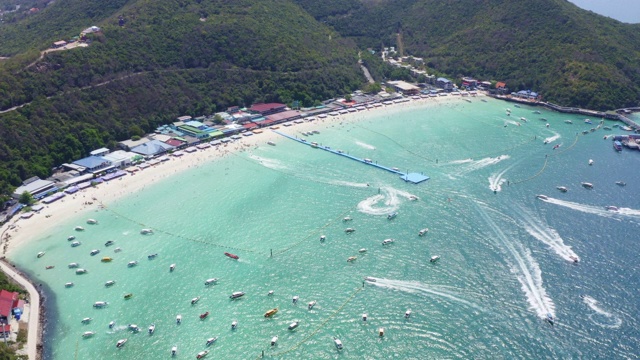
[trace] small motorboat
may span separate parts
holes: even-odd
[[[40,258],[44,256],[45,254],[46,253],[42,251],[42,252],[37,253],[37,258]]]
[[[395,219],[393,218],[397,217],[397,212],[395,212],[388,214],[387,217],[388,220]]]
[[[517,108],[520,108],[520,105],[517,104],[513,105]]]
[[[313,308],[317,303],[318,302],[314,300],[314,301],[309,302],[308,305],[308,310],[312,310]]]
[[[359,248],[359,253],[366,253],[367,251],[367,249],[365,248],[361,248],[360,250]]]
[[[343,222],[352,221],[352,218],[349,216],[343,218]]]
[[[266,295],[271,296],[275,293],[274,292],[273,290],[269,290],[268,294]]]
[[[65,282],[65,287],[68,288],[73,287],[74,285],[74,283],[72,282],[67,282],[66,284]]]
[[[83,318],[81,322],[81,323],[86,324],[90,323],[92,320],[92,318],[88,317],[84,318]]]
[[[550,124],[548,123],[546,123],[546,127],[549,128],[550,126]],[[545,121],[547,120],[545,119],[541,119]]]
[[[568,188],[563,186],[559,186],[557,187],[556,188],[556,189],[563,193],[568,191]]]
[[[573,124],[572,121],[573,120],[565,120],[564,122],[568,124]]]
[[[174,345],[171,350],[171,356],[176,356],[177,354],[177,345]]]
[[[555,320],[552,314],[551,313],[547,313],[545,319],[546,321],[552,325],[554,324]]]
[[[105,283],[105,287],[109,287],[114,285],[116,282],[114,280],[110,280],[106,282]]]
[[[128,327],[128,329],[135,333],[138,332],[139,332],[140,328],[135,324],[129,324]]]
[[[525,117],[521,117],[520,120],[524,122],[527,122],[527,119]]]
[[[115,242],[112,240],[110,240],[108,241],[104,244],[107,248],[108,247],[114,244]]]
[[[101,260],[101,262],[107,263],[105,262],[111,262],[113,259],[110,257],[103,257]]]
[[[136,261],[132,261],[128,262],[127,266],[130,267],[134,267],[138,265],[138,262]]]
[[[148,332],[150,335],[154,333],[155,331],[155,326],[156,328],[155,324],[151,324],[148,329]]]
[[[425,229],[421,229],[419,232],[419,236],[423,236],[427,234],[429,230],[428,228],[423,228]]]
[[[75,240],[77,238],[74,236],[70,236],[66,239],[69,241]]]
[[[622,186],[626,186],[626,183],[622,181],[616,181],[616,183],[615,181],[616,185]]]
[[[133,297],[133,293],[128,293],[123,296],[125,300],[126,299],[127,300],[132,298]]]
[[[206,285],[210,285],[215,283],[219,280],[216,278],[209,278],[211,279],[207,279],[204,283]]]
[[[288,330],[293,330],[299,326],[299,322],[297,321],[292,322],[288,327]]]
[[[123,250],[119,247],[116,247],[114,250],[115,253],[121,252]]]
[[[585,119],[584,122],[586,124],[592,124],[591,120],[589,119]]]
[[[108,303],[104,301],[98,301],[93,304],[94,309],[95,308],[102,308],[108,305]]]
[[[71,247],[76,247],[81,245],[81,242],[77,241],[73,241],[71,244]]]
[[[140,233],[144,235],[153,234],[153,230],[151,229],[145,228],[140,231]]]
[[[347,232],[348,234],[351,233],[355,232],[355,229],[353,228],[348,228],[344,230],[346,234]]]
[[[537,197],[536,198],[543,200],[548,200],[548,196],[540,194],[535,196]]]
[[[84,231],[85,229],[81,226],[77,226],[73,229],[76,231]]]
[[[591,165],[589,166],[593,165],[594,162],[593,159],[589,159],[588,161],[588,165]]]
[[[79,264],[77,263],[70,263],[68,266],[68,268],[78,268],[79,266]]]
[[[109,329],[113,329],[113,328],[115,325],[115,321],[110,321],[109,326],[108,324]]]
[[[156,258],[158,255],[159,254],[156,253],[148,255],[148,260],[152,260]]]
[[[210,313],[209,311],[206,312],[199,315],[199,318],[202,320],[206,319]]]
[[[116,344],[116,347],[119,348],[123,347],[126,343],[128,339],[120,339],[122,340],[118,340]]]
[[[215,342],[217,341],[217,337],[213,337],[208,339],[207,338],[206,345],[206,346],[210,346],[211,345]]]
[[[382,327],[381,326],[378,330],[378,333],[379,337],[383,337],[384,335],[385,329]]]
[[[336,337],[334,337],[334,343],[337,349],[339,350],[343,349],[343,345],[341,341]]]
[[[273,146],[277,145],[274,143],[276,142],[271,141],[268,141],[267,144]]]
[[[205,357],[206,357],[209,352],[209,350],[205,350],[200,352],[196,355],[196,356],[197,359],[201,359]]]
[[[56,266],[52,265],[48,265],[50,266],[46,266],[45,269],[50,270],[48,269],[52,269]]]
[[[98,221],[94,219],[89,219],[85,222],[88,224],[93,225],[98,224]]]
[[[277,335],[273,337],[272,336],[271,342],[271,346],[275,346],[278,340],[278,336]]]
[[[570,255],[569,258],[575,263],[579,263],[580,259],[576,256]]]
[[[237,299],[245,295],[245,293],[240,291],[238,292],[234,292],[229,296],[231,300],[232,299]]]
[[[86,274],[87,272],[87,270],[85,269],[79,268],[77,269],[76,270],[76,274],[80,275],[81,274]]]
[[[169,268],[171,273],[172,272],[175,270],[176,264],[174,263],[175,264],[171,264]]]
[[[297,304],[298,300],[299,300],[299,296],[297,295],[292,298],[292,302],[293,304]]]
[[[541,112],[536,110],[537,111],[533,111],[534,114],[541,114]]]
[[[382,245],[387,245],[391,244],[395,242],[395,240],[391,238],[383,240]]]
[[[191,305],[193,305],[197,303],[200,299],[199,295],[198,297],[193,298],[191,301]]]
[[[238,324],[238,323],[235,319],[231,324],[231,329],[234,330],[237,328]]]
[[[352,262],[356,260],[357,258],[356,256],[352,256],[348,258],[347,261],[348,262]]]
[[[609,211],[617,211],[615,212],[619,211],[619,208],[615,206],[605,206],[605,209]]]
[[[278,311],[277,307],[272,309],[268,310],[264,315],[265,318],[271,317],[277,313]]]
[[[436,255],[435,255],[430,258],[430,262],[434,263],[438,261],[440,258],[440,256]]]
[[[552,149],[554,150],[558,149],[561,145],[559,144],[555,144],[557,145],[554,145]]]
[[[410,195],[409,198],[410,201],[417,201],[419,198],[418,197],[414,195]]]
[[[94,256],[98,254],[99,252],[100,254],[100,250],[98,249],[93,249],[90,253],[91,256]]]
[[[231,253],[225,252],[224,255],[226,255],[228,257],[236,260],[239,259],[239,256],[236,255]]]
[[[365,322],[366,322],[368,318],[368,314],[367,313],[363,313],[362,316],[362,321]]]
[[[368,282],[376,282],[377,280],[375,278],[371,277],[365,277],[365,279],[364,280]]]
[[[412,310],[410,309],[408,309],[405,313],[404,317],[406,318],[410,318],[412,313]]]
[[[592,189],[593,188],[593,184],[586,182],[582,182],[581,184],[584,188],[588,189]]]

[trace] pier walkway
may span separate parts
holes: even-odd
[[[277,131],[273,130],[275,133],[300,143],[329,152],[333,154],[345,157],[359,162],[368,165],[393,173],[399,175],[402,180],[416,184],[420,183],[429,179],[429,176],[419,173],[404,173],[394,168],[387,167],[376,163],[369,159],[356,157],[345,153],[339,150],[335,150],[327,146],[320,145],[314,142],[310,142],[305,139],[299,138]]]

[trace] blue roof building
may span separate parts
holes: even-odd
[[[79,166],[84,167],[86,172],[93,172],[111,166],[111,162],[99,156],[90,156],[85,158],[74,161],[73,164]]]
[[[148,142],[141,145],[135,147],[131,149],[131,153],[132,152],[139,154],[146,157],[151,157],[163,154],[169,151],[174,149],[174,146],[165,143],[158,140],[153,140]]]

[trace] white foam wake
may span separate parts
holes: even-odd
[[[450,162],[447,164],[453,164],[451,165],[460,164],[469,163],[473,162],[473,159],[469,158],[468,159],[456,160]]]
[[[268,168],[278,170],[284,170],[288,168],[278,160],[274,159],[265,158],[254,154],[250,154],[248,157],[258,162],[262,165]]]
[[[478,305],[462,298],[458,297],[457,294],[441,289],[434,289],[434,287],[417,281],[411,281],[395,280],[380,278],[374,278],[376,282],[369,282],[369,284],[384,288],[407,292],[414,294],[427,294],[439,296],[468,306],[483,311],[485,310]]]
[[[567,261],[573,262],[579,259],[578,255],[572,250],[570,246],[564,244],[563,240],[560,236],[557,231],[551,228],[546,224],[542,223],[542,221],[536,218],[521,207],[520,212],[522,216],[523,226],[528,233],[535,238],[550,247],[554,252]]]
[[[509,159],[511,157],[508,155],[501,155],[497,157],[488,157],[478,160],[469,162],[463,166],[464,167],[457,172],[460,174],[464,174],[481,169],[488,166],[493,165],[505,160]]]
[[[394,212],[398,209],[401,202],[401,198],[411,199],[415,195],[390,187],[381,187],[381,193],[370,197],[357,204],[357,210],[363,213],[373,215],[385,215]]]
[[[482,207],[478,206],[480,214],[485,220],[488,226],[492,229],[496,236],[492,238],[498,239],[506,249],[507,253],[511,255],[513,261],[508,261],[513,273],[517,274],[517,280],[521,283],[521,287],[527,298],[530,310],[534,311],[540,318],[546,318],[548,313],[555,318],[555,306],[551,298],[546,294],[546,290],[543,286],[542,274],[539,265],[531,255],[530,250],[521,248],[519,244],[510,242],[502,231],[488,215]]]
[[[595,206],[577,203],[558,199],[549,197],[546,199],[540,199],[543,201],[553,204],[569,208],[575,210],[604,217],[611,218],[615,218],[626,217],[631,218],[640,219],[640,210],[628,208],[619,208],[618,211],[613,211],[607,210],[603,207],[599,206]]]
[[[590,320],[599,326],[609,328],[618,328],[622,325],[622,320],[617,316],[611,313],[606,311],[598,306],[599,302],[590,296],[584,295],[583,297],[583,301],[594,313],[589,315]],[[600,320],[606,320],[604,322]]]
[[[376,148],[375,146],[359,141],[356,141],[355,143],[360,146],[366,149],[373,150],[377,149]]]
[[[340,180],[335,180],[337,181],[332,181],[329,183],[336,185],[351,187],[361,188],[365,188],[371,186],[367,183],[360,183],[344,181]]]
[[[550,137],[545,138],[544,142],[549,143],[550,143],[562,137],[561,136],[561,135],[555,132],[554,131],[554,135]]]
[[[489,182],[489,189],[494,192],[498,192],[502,190],[502,184],[507,181],[502,176],[506,173],[507,169],[497,174],[493,174],[488,178]]]

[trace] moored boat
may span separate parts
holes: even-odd
[[[123,250],[119,247],[116,247],[114,250],[115,253],[117,253]]]
[[[77,241],[73,241],[71,244],[71,247],[76,247],[81,245],[81,242]]]
[[[178,351],[177,345],[174,345],[171,350],[170,354],[172,355],[170,356],[175,356],[177,355],[177,351]]]
[[[563,186],[560,186],[556,187],[556,189],[562,192],[567,192],[568,190],[568,188]]]
[[[356,260],[357,258],[356,256],[352,256],[348,258],[347,261],[348,262],[352,262]]]
[[[382,327],[381,326],[378,330],[378,333],[379,337],[383,337],[385,332],[385,329]]]
[[[353,228],[348,228],[344,230],[346,234],[347,233],[351,233],[355,232],[355,229]]]
[[[211,279],[207,279],[204,283],[206,285],[210,285],[215,283],[219,280],[216,278],[209,278]]]
[[[314,300],[308,303],[308,310],[314,309],[313,308],[317,303],[318,302]]]
[[[297,321],[292,322],[288,327],[288,330],[293,330],[299,326],[299,322]]]
[[[266,318],[270,317],[274,315],[278,312],[278,309],[276,308],[272,308],[274,309],[271,309],[266,312],[265,311],[264,317]]]
[[[156,324],[155,326],[155,324],[151,324],[148,329],[148,332],[150,335],[154,333],[155,331]]]
[[[211,337],[213,338],[208,338],[206,342],[206,346],[210,346],[211,345],[216,341],[217,341],[217,337]]]
[[[268,141],[267,144],[273,146],[277,145],[272,141]]]
[[[72,282],[67,282],[66,284],[65,282],[65,287],[68,288],[73,287],[74,285],[74,283]]]
[[[423,228],[425,229],[421,229],[419,232],[419,236],[423,236],[427,234],[429,230],[428,228]]]
[[[231,329],[233,330],[237,329],[238,323],[237,319],[236,321],[235,319],[231,324]]]
[[[200,299],[199,295],[198,297],[193,298],[191,301],[191,305],[193,305],[197,303]]]
[[[365,248],[361,248],[360,250],[359,248],[359,253],[366,253],[367,251],[367,249]]]
[[[226,252],[223,254],[230,258],[235,259],[239,259],[239,256],[231,253]]]
[[[540,194],[535,196],[538,197],[536,198],[543,200],[548,200],[548,196]]]
[[[210,313],[209,311],[206,312],[199,315],[199,318],[202,320],[206,319]]]
[[[93,249],[90,253],[91,256],[93,256],[97,255],[100,251],[99,249]]]
[[[387,215],[387,219],[392,220],[390,219],[394,219],[397,215],[397,212],[392,212],[394,213],[391,213]]]
[[[430,262],[434,263],[438,261],[440,258],[440,256],[436,255],[435,255],[430,258]]]
[[[234,292],[229,296],[231,300],[232,299],[236,299],[241,297],[245,295],[245,293],[240,291],[238,292]]]
[[[321,235],[320,237],[320,241],[322,242],[326,240],[326,236],[325,235]]]
[[[68,264],[68,268],[78,268],[79,266],[79,264],[74,262],[75,263],[72,263]]]
[[[209,352],[209,350],[205,350],[200,352],[196,355],[196,359],[201,359],[205,357],[206,357]]]
[[[366,322],[368,318],[368,314],[367,313],[363,313],[362,316],[362,321],[365,322]]]
[[[103,257],[101,260],[101,262],[111,262],[113,259],[110,257]]]
[[[292,298],[292,302],[293,304],[297,304],[298,300],[299,300],[299,296],[297,295]]]
[[[586,182],[582,182],[581,184],[584,188],[591,189],[593,188],[593,184]]]
[[[175,270],[176,264],[174,263],[175,264],[171,264],[169,268],[171,273],[172,272]]]
[[[387,245],[391,244],[395,242],[395,240],[391,238],[383,240],[382,245]]]
[[[104,244],[107,248],[108,247],[114,244],[115,242],[112,240],[110,240],[108,241]]]
[[[626,183],[623,181],[616,181],[616,183],[615,181],[616,185],[622,186],[626,186]]]
[[[114,280],[110,280],[106,282],[105,283],[105,287],[109,287],[115,284],[116,282]]]
[[[128,293],[123,296],[125,300],[126,299],[131,299],[133,297],[133,293]]]
[[[108,304],[107,302],[103,301],[98,301],[93,304],[93,307],[97,308],[101,308],[107,306]]]
[[[82,274],[86,274],[87,272],[87,270],[85,269],[80,268],[76,269],[75,273],[79,275]]]
[[[334,337],[334,343],[337,349],[339,350],[343,349],[343,345],[341,341],[336,337]]]
[[[48,265],[50,266],[46,266],[45,269],[47,269],[47,270],[55,268],[55,266],[53,265]]]
[[[146,257],[148,257],[148,260],[156,259],[155,258],[159,255],[156,253],[152,254],[150,254]]]
[[[76,239],[76,237],[74,236],[69,236],[67,239],[67,241],[71,241]]]
[[[411,309],[407,309],[404,316],[406,318],[410,318],[412,313],[412,310]]]
[[[84,231],[85,229],[81,226],[77,226],[73,229],[76,231]]]
[[[568,124],[572,124],[572,120],[565,120],[564,122]]]
[[[122,339],[117,341],[116,346],[118,348],[120,348],[124,346],[128,340],[129,339]]]
[[[109,329],[112,329],[115,325],[115,321],[110,321],[109,326],[108,324]]]
[[[141,234],[145,235],[149,234],[153,234],[153,230],[148,228],[145,228],[140,231]]]
[[[94,219],[89,219],[85,222],[88,224],[94,225],[99,223],[98,222],[98,221]]]
[[[275,346],[278,340],[278,336],[276,335],[277,336],[273,336],[271,340],[271,346]]]
[[[83,318],[81,322],[81,323],[86,324],[90,323],[92,320],[92,318],[88,317],[84,318]]]
[[[176,317],[176,323],[179,324],[181,323],[182,319],[182,315],[178,314]]]
[[[138,262],[136,261],[132,261],[128,262],[127,266],[130,267],[134,267],[138,265]]]
[[[40,258],[44,256],[45,254],[45,253],[43,250],[42,252],[40,252],[37,254],[37,258]]]
[[[343,219],[344,222],[351,221],[352,221],[352,218],[349,216],[345,217]]]

